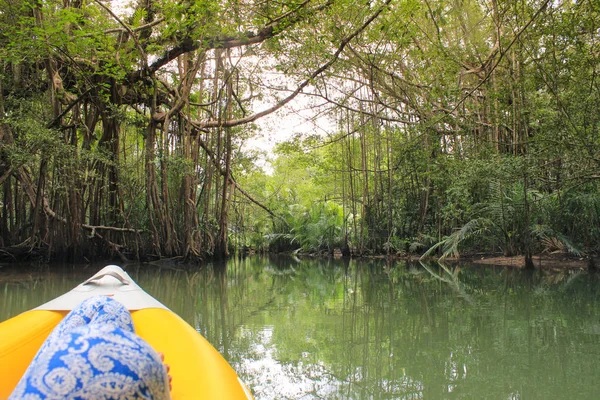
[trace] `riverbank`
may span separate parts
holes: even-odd
[[[600,266],[594,257],[575,257],[565,253],[558,252],[556,253],[545,253],[532,256],[533,265],[537,269],[568,270],[579,270],[598,269]],[[468,254],[459,258],[453,257],[444,258],[443,262],[452,263],[466,262],[481,265],[489,265],[520,268],[525,268],[526,265],[525,256],[504,256],[496,254],[486,253]],[[357,257],[358,258],[388,259],[397,260],[407,260],[413,262],[418,262],[421,256],[415,255],[403,255],[376,255]],[[437,258],[429,257],[426,261],[437,261]],[[334,257],[340,258],[342,254],[334,254]]]
[[[536,255],[531,258],[536,269],[578,269],[582,270],[589,269],[590,265],[590,259],[581,257],[578,258],[570,257],[560,254],[555,255],[552,254]],[[470,261],[474,264],[506,266],[510,267],[523,268],[525,267],[525,256],[502,257],[490,256],[483,256],[480,258],[474,258]]]
[[[532,256],[532,260],[535,268],[542,270],[598,270],[598,265],[594,258],[586,257],[576,257],[563,253],[551,253],[547,254],[540,254]],[[458,258],[445,258],[444,262],[452,263],[463,262],[467,262],[478,265],[490,265],[497,266],[512,267],[520,269],[526,266],[525,256],[503,256],[495,254],[478,254],[476,255],[469,255]]]
[[[157,266],[163,268],[172,268],[176,265],[186,264],[193,265],[202,264],[198,260],[191,262],[180,257],[168,258],[161,259],[157,257],[151,261],[147,260],[138,261],[113,258],[106,258],[102,261],[91,262],[87,260],[83,260],[78,263],[65,263],[64,259],[60,261],[46,258],[37,253],[37,257],[33,257],[31,251],[18,254],[9,254],[0,251],[0,269],[14,265],[28,262],[40,266],[60,266],[68,268],[75,264],[81,265],[82,268],[86,268],[93,264],[112,263],[123,265],[131,263]],[[532,258],[535,269],[568,270],[585,270],[589,269],[600,270],[600,262],[595,260],[596,256],[592,257],[575,257],[566,253],[557,252],[534,255]],[[443,262],[452,264],[463,262],[482,265],[490,265],[519,268],[525,268],[525,256],[519,256],[507,257],[497,253],[478,253],[474,254],[466,254],[458,258],[451,257],[445,258]],[[360,255],[353,255],[351,259],[379,259],[384,260],[418,262],[421,256],[401,253],[388,255],[382,254]],[[271,254],[275,256],[286,254],[290,256],[325,259],[331,257],[338,259],[345,258],[340,250],[336,249],[333,253],[324,252],[314,253],[285,253]],[[246,256],[259,255],[259,253],[242,254]],[[427,261],[438,261],[433,257],[429,257]],[[260,253],[260,255],[267,255],[270,253]],[[205,262],[212,262],[208,258]]]
[[[535,268],[543,270],[586,270],[590,269],[599,270],[600,264],[594,257],[575,257],[566,253],[557,252],[555,253],[547,253],[535,255],[532,258]],[[525,260],[525,256],[506,256],[496,253],[478,253],[476,254],[467,254],[460,257],[449,257],[444,259],[443,262],[452,264],[464,262],[481,265],[489,265],[519,268],[525,268],[526,264]],[[353,259],[375,259],[397,261],[419,262],[421,259],[419,255],[412,255],[403,253],[386,255],[384,254],[379,254],[352,256]],[[323,252],[321,253],[294,253],[295,256],[314,258],[323,258],[332,257],[338,259],[344,258],[340,250],[336,249],[332,254]],[[432,262],[439,260],[434,257],[427,257],[425,261]]]

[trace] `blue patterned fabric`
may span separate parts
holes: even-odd
[[[159,400],[170,399],[168,375],[159,355],[144,341],[134,333],[133,323],[129,311],[118,302],[104,296],[98,296],[86,300],[68,314],[54,330],[41,347],[8,400],[57,400],[61,399],[86,400],[109,400],[138,399]]]

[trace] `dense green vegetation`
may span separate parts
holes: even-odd
[[[500,251],[509,256],[559,250],[579,255],[597,253],[600,240],[600,128],[598,71],[600,51],[600,4],[594,0],[376,0],[361,3],[347,0],[217,1],[138,0],[129,4],[96,0],[0,0],[0,235],[6,252],[14,256],[37,253],[49,258],[79,259],[115,255],[130,259],[154,257],[199,258],[228,255],[233,249],[322,251],[361,254],[383,253],[456,255],[464,251]],[[278,145],[270,156],[272,172],[257,167],[261,155],[245,146],[250,138],[261,136],[261,117],[282,111],[297,99],[313,109],[317,123],[328,117],[331,129],[311,131]]]

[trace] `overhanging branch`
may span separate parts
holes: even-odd
[[[304,19],[305,17],[299,12],[308,7],[312,0],[306,0],[300,4],[294,9],[274,19],[267,25],[256,32],[251,32],[245,36],[231,37],[233,36],[225,36],[217,37],[207,40],[199,40],[189,37],[184,38],[177,44],[173,47],[167,50],[146,68],[136,71],[130,75],[130,80],[135,81],[144,76],[153,74],[166,64],[183,54],[200,49],[208,50],[220,48],[225,49],[246,46],[261,43],[270,38],[275,36],[287,28],[296,24]],[[329,6],[334,2],[331,0],[328,1],[311,9],[311,13],[321,11]]]
[[[288,96],[269,108],[247,117],[225,121],[215,120],[200,122],[195,122],[195,126],[200,129],[220,127],[233,127],[253,122],[264,116],[268,115],[282,108],[297,96],[306,87],[314,80],[334,64],[339,58],[341,54],[353,39],[362,33],[384,10],[392,0],[386,0],[384,4],[378,8],[374,14],[370,17],[358,28],[342,40],[336,51],[328,61],[322,65],[307,78],[299,84],[297,88]],[[165,115],[157,115],[158,121]]]

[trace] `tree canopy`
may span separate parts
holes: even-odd
[[[595,1],[503,0],[375,0],[364,2],[341,0],[268,1],[212,0],[107,2],[99,0],[0,0],[0,237],[12,254],[43,254],[49,258],[77,259],[117,255],[126,260],[159,257],[199,258],[228,255],[232,249],[332,251],[337,248],[346,254],[432,252],[439,248],[442,255],[457,254],[465,247],[513,254],[560,250],[589,255],[598,250],[600,213],[597,98],[599,5]],[[330,118],[332,129],[326,134],[307,132],[274,149],[272,174],[257,167],[257,153],[243,146],[248,139],[261,135],[260,118],[279,112],[300,96],[312,107],[315,117]]]

